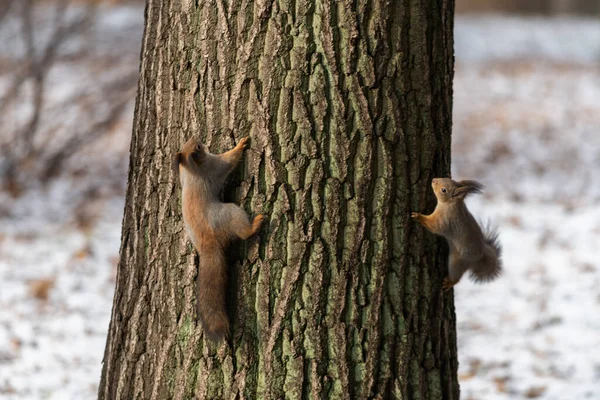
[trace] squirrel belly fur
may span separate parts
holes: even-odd
[[[485,282],[490,281],[498,277],[502,269],[501,254],[502,250],[497,231],[488,226],[484,232],[467,208],[464,199],[470,194],[480,194],[484,186],[475,181],[465,180],[458,182],[448,178],[434,178],[432,182],[432,187],[437,200],[437,205],[433,213],[429,215],[425,215],[414,212],[410,215],[431,232],[445,237],[449,245],[450,250],[449,259],[449,275],[443,282],[443,289],[448,290],[458,283],[464,273],[469,270],[472,280],[478,282]]]
[[[247,145],[248,139],[243,137],[234,149],[219,155],[209,153],[198,140],[191,138],[184,145],[181,151],[175,155],[173,166],[174,171],[179,177],[182,188],[182,210],[185,227],[189,237],[199,254],[200,262],[197,283],[197,312],[207,337],[212,340],[219,340],[229,334],[229,322],[226,310],[226,301],[227,265],[224,251],[230,241],[237,238],[246,240],[259,231],[264,215],[257,215],[251,223],[244,209],[235,204],[221,202],[219,195],[228,175],[234,169]]]

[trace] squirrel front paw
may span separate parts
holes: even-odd
[[[259,214],[255,216],[253,220],[253,223],[258,225],[262,224],[263,221],[265,217],[263,214]]]
[[[265,217],[263,214],[259,214],[255,216],[252,222],[252,234],[256,234],[260,229]]]
[[[410,217],[413,219],[418,219],[420,215],[419,213],[415,212],[411,212]]]
[[[245,137],[241,139],[240,140],[238,144],[238,145],[240,148],[245,149],[249,147],[248,144],[249,138],[247,137]]]

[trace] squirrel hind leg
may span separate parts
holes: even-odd
[[[459,282],[463,275],[469,268],[470,265],[465,260],[461,258],[459,253],[451,250],[449,259],[448,268],[448,277],[444,281],[444,285],[448,287],[443,289],[447,290]]]
[[[448,265],[448,276],[443,279],[442,288],[445,292],[449,290],[458,283],[466,271],[470,269],[471,264],[463,258],[462,259],[460,255],[455,249],[451,248]]]
[[[226,230],[228,235],[232,237],[236,237],[245,240],[256,234],[259,231],[264,219],[262,214],[256,215],[251,223],[245,211],[235,204],[227,204],[227,212],[228,216],[226,224],[222,228]]]

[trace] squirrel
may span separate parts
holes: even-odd
[[[488,282],[498,277],[502,269],[501,254],[502,250],[497,230],[488,228],[485,233],[468,210],[464,202],[465,197],[470,194],[481,194],[484,186],[475,180],[465,180],[458,182],[448,178],[433,178],[432,187],[437,200],[437,205],[433,213],[427,216],[413,211],[410,216],[433,233],[445,237],[449,245],[450,250],[449,259],[449,276],[444,279],[442,287],[445,292],[458,283],[464,273],[469,269],[472,280],[476,282]]]
[[[191,137],[184,145],[181,151],[175,155],[173,165],[175,176],[178,176],[182,187],[182,208],[184,223],[189,237],[200,256],[197,284],[197,314],[204,328],[205,334],[210,340],[217,341],[229,334],[229,322],[225,304],[227,269],[224,251],[230,240],[238,238],[246,240],[258,232],[264,219],[262,214],[256,215],[251,223],[243,208],[233,203],[222,203],[218,197],[228,175],[234,169],[247,145],[248,138],[241,139],[235,148],[222,154],[216,155],[207,151],[201,142]]]

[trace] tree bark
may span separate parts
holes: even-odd
[[[444,243],[410,221],[410,211],[429,212],[436,204],[429,184],[433,177],[449,175],[453,68],[453,0],[421,1],[352,0],[340,1],[232,0],[228,1],[148,0],[116,290],[99,391],[99,399],[371,399],[458,399],[455,313],[452,293],[441,293],[441,281],[447,270]],[[205,340],[195,316],[195,284],[198,256],[185,235],[181,216],[179,186],[170,168],[171,158],[187,138],[199,135],[214,153],[233,147],[241,137],[250,136],[251,145],[224,194],[226,200],[239,202],[250,214],[264,213],[268,219],[258,238],[232,246],[229,313],[232,323],[231,339],[218,345]]]

